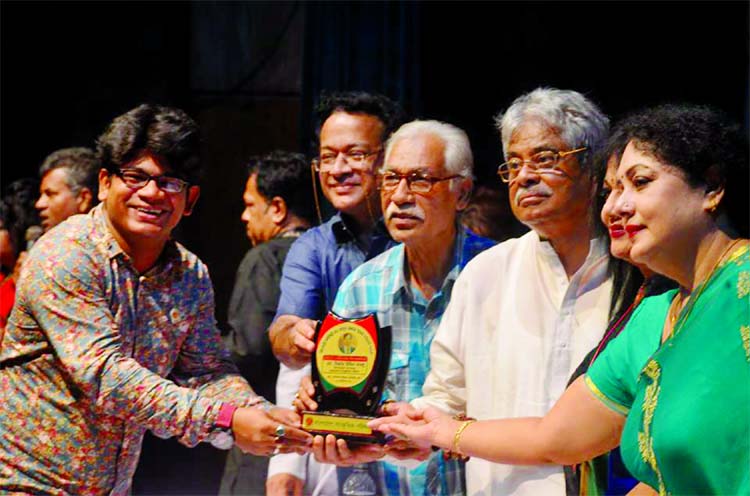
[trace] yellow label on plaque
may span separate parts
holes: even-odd
[[[331,415],[323,413],[303,412],[303,428],[308,431],[322,432],[347,435],[372,435],[372,431],[367,425],[370,418]]]
[[[374,340],[365,329],[355,324],[344,322],[329,329],[320,341],[316,355],[316,363],[321,379],[328,383],[335,388],[351,388],[362,385],[368,378],[374,367],[376,352]]]

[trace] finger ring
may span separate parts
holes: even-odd
[[[275,433],[278,438],[282,438],[285,436],[286,432],[285,428],[283,424],[278,424],[275,430]]]
[[[298,391],[295,395],[295,399],[299,399],[300,395],[299,397],[299,393]]]

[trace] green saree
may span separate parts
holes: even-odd
[[[634,313],[625,330],[606,349],[587,373],[586,382],[593,393],[609,407],[627,416],[621,440],[621,453],[628,470],[639,480],[646,483],[662,494],[750,494],[750,297],[750,251],[744,246],[736,249],[714,272],[702,288],[695,288],[696,299],[687,305],[675,324],[676,334],[660,343],[665,318],[676,290],[645,299]]]

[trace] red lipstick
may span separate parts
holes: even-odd
[[[617,239],[622,237],[626,235],[627,234],[625,229],[623,226],[618,224],[619,225],[610,225],[609,227],[610,237],[614,239]]]
[[[644,226],[640,225],[626,225],[625,228],[630,238],[634,237],[638,232],[644,228]]]

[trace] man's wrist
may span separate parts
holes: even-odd
[[[214,431],[212,436],[210,442],[214,447],[225,450],[230,448],[234,443],[234,434],[232,428],[233,417],[238,407],[228,403],[222,403],[214,423]]]
[[[249,408],[255,408],[263,410],[265,413],[276,407],[276,405],[265,398],[261,396],[259,396],[253,400],[246,405],[245,406]]]
[[[231,404],[227,403],[222,403],[218,414],[215,423],[216,426],[223,429],[231,429],[232,425],[232,420],[237,407]]]

